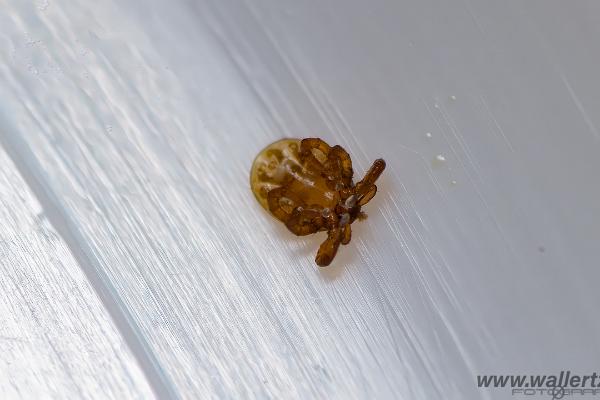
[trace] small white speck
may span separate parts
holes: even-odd
[[[43,1],[38,1],[37,8],[41,11],[45,11],[49,6],[49,1],[47,0],[41,0]]]
[[[457,185],[457,181],[456,180],[452,180],[451,183],[451,185],[454,185],[452,186]]]
[[[434,104],[434,108],[439,109],[440,108],[439,104],[435,103],[437,104]]]
[[[458,98],[454,95],[453,95],[449,97],[451,98],[450,99],[454,101]]]
[[[442,154],[438,154],[435,158],[436,161],[441,162],[445,162],[446,160],[446,159]]]
[[[432,138],[432,136],[431,132],[428,132],[424,135],[428,138]]]

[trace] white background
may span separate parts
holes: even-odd
[[[585,375],[598,370],[600,325],[597,321],[600,223],[600,3],[594,0],[388,0],[246,0],[164,1],[0,0],[0,399],[60,398],[453,399],[511,399],[509,389],[478,389],[476,374],[558,374],[562,369]],[[278,138],[318,136],[351,152],[359,177],[376,157],[384,157],[388,166],[379,184],[379,193],[366,209],[370,219],[353,225],[354,237],[327,269],[319,269],[312,260],[323,236],[296,238],[258,206],[247,185],[250,165],[258,150]]]

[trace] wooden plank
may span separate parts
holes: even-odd
[[[48,221],[45,213],[4,151],[0,149],[0,219],[2,226],[0,234],[0,279],[0,398],[5,399],[55,399],[78,398],[95,399],[154,398],[142,372],[114,324],[62,239]]]
[[[58,2],[37,14],[18,2],[11,3],[13,18],[5,22],[4,50],[11,49],[11,64],[0,67],[0,78],[8,84],[0,90],[14,131],[4,139],[17,152],[32,175],[54,193],[61,215],[73,222],[79,234],[72,245],[83,247],[114,292],[164,373],[167,396],[231,398],[505,398],[506,392],[478,390],[474,375],[488,373],[542,373],[569,368],[591,373],[600,354],[595,344],[600,325],[589,318],[598,302],[596,240],[600,233],[600,192],[595,175],[598,168],[598,82],[590,65],[597,65],[598,7],[592,2],[580,2],[573,10],[565,2],[463,2],[459,5],[440,1],[356,2],[329,0],[312,6],[305,2],[230,1],[114,3]],[[369,221],[356,226],[354,238],[328,270],[317,270],[312,259],[321,237],[295,238],[267,216],[255,202],[247,184],[250,163],[258,150],[274,139],[315,135],[345,146],[352,154],[359,175],[379,155],[389,162],[378,195],[368,208]],[[568,13],[563,34],[552,24]]]

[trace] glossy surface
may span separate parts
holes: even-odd
[[[1,400],[20,399],[82,399],[99,398],[116,400],[127,399],[154,399],[154,395],[134,354],[129,348],[118,326],[100,300],[93,286],[53,222],[53,215],[43,208],[4,149],[0,148],[0,394]],[[8,127],[0,112],[0,127],[4,130]]]
[[[0,330],[5,337],[38,338],[27,343],[1,338],[3,368],[0,399],[27,398],[28,389],[42,382],[48,398],[79,398],[72,389],[84,387],[89,398],[105,399],[108,385],[125,398],[145,395],[144,384],[166,399],[508,399],[509,391],[476,388],[477,373],[556,373],[565,369],[584,374],[597,370],[600,357],[598,240],[600,236],[600,78],[600,3],[596,0],[464,0],[322,0],[181,0],[3,0],[0,15],[0,143],[41,208],[54,210],[51,226],[71,252],[66,266],[47,261],[51,254],[67,254],[25,228],[1,225],[4,243],[19,254],[2,265],[39,280],[21,285],[27,296],[17,297],[9,279],[0,280],[6,299],[0,314]],[[388,162],[377,196],[368,204],[369,219],[353,226],[355,237],[329,268],[316,269],[312,257],[324,234],[296,238],[266,215],[248,188],[248,170],[257,152],[284,134],[294,137],[317,136],[350,150],[355,170],[362,174],[378,155]],[[115,371],[110,348],[124,360],[127,347],[148,379],[141,383],[130,363]],[[93,326],[110,326],[110,320],[126,345],[94,345],[103,338]],[[23,195],[3,195],[4,216],[22,215]],[[80,296],[62,273],[67,269],[94,288]],[[53,264],[57,275],[47,291],[40,282]],[[38,362],[37,350],[55,361]],[[52,350],[46,336],[62,344]],[[16,358],[28,368],[12,368]]]

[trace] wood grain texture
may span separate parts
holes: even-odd
[[[114,399],[131,398],[146,399],[154,397],[142,372],[118,331],[67,247],[55,230],[49,223],[44,212],[5,152],[0,149],[0,219],[2,226],[0,237],[0,347],[0,399]]]
[[[2,52],[11,62],[0,66],[1,94],[11,129],[3,139],[44,189],[76,233],[68,242],[83,249],[111,292],[105,301],[131,316],[131,332],[125,334],[136,355],[147,350],[156,363],[145,367],[154,389],[164,397],[245,398],[429,399],[506,398],[507,392],[477,389],[476,373],[555,373],[565,368],[591,374],[600,355],[596,342],[600,326],[592,317],[600,296],[594,285],[599,277],[596,249],[600,233],[599,140],[600,82],[597,77],[600,6],[595,2],[521,1],[321,1],[227,0],[183,2],[53,2],[43,10],[15,1],[3,21]],[[255,153],[276,138],[318,136],[349,149],[359,175],[379,155],[389,163],[378,194],[366,210],[371,218],[356,226],[352,243],[342,249],[332,267],[319,271],[312,261],[321,236],[296,239],[261,209],[248,189],[248,172]]]

